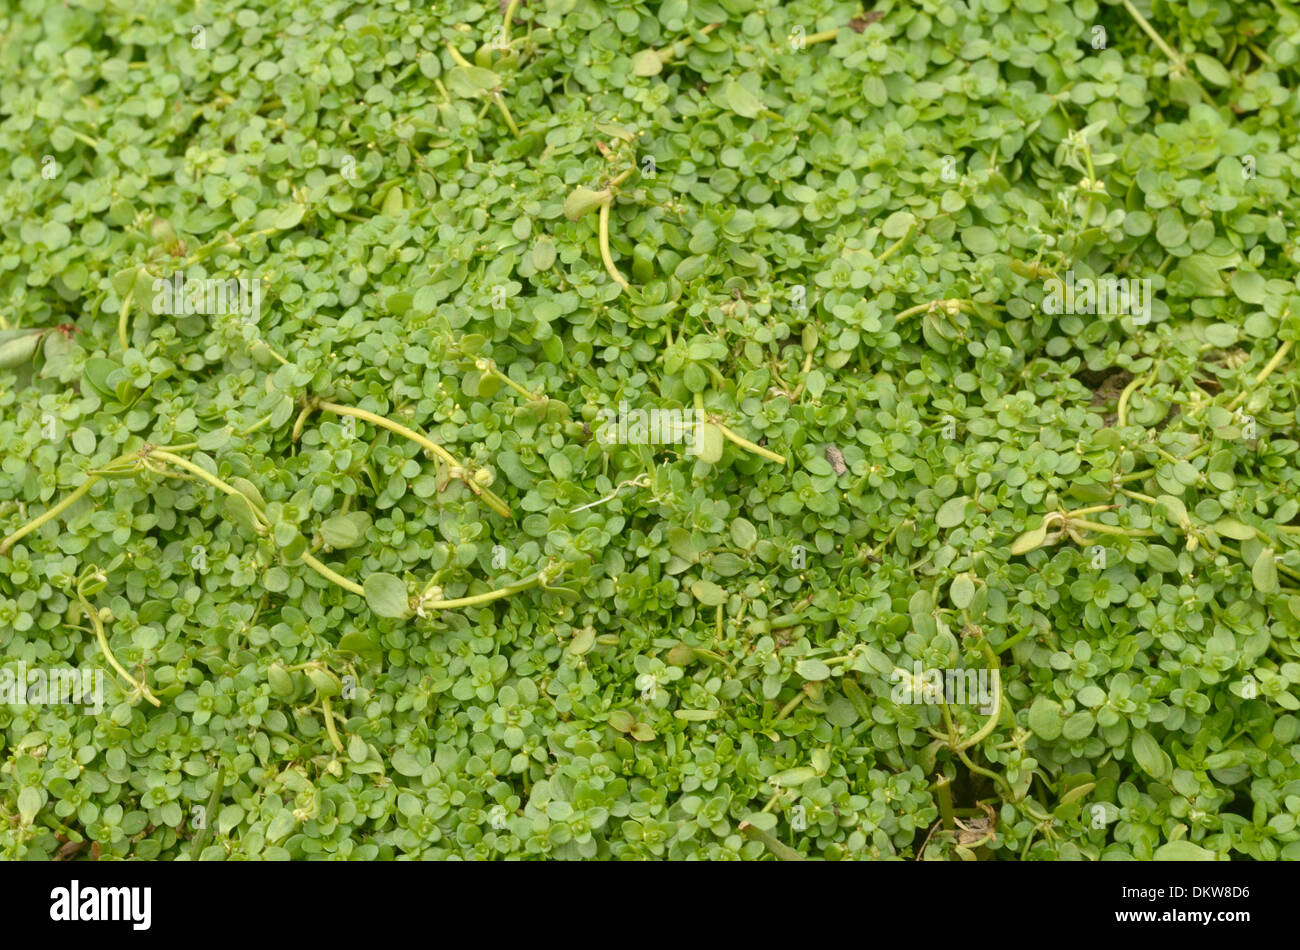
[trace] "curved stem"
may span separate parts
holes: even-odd
[[[188,460],[163,450],[154,450],[153,456],[189,471],[224,493],[243,498],[259,521],[269,527],[270,522],[265,513],[247,495]],[[332,570],[308,552],[304,552],[299,558],[302,562],[327,579],[353,593],[364,596],[364,587],[354,582]]]
[[[364,597],[364,587],[337,573],[321,562],[309,553],[305,552],[301,556],[302,562],[322,576],[349,591]]]
[[[332,744],[339,753],[343,753],[345,750],[334,724],[334,715],[331,703],[330,698],[322,695],[321,699],[323,716],[327,733]]]
[[[453,60],[460,66],[466,68],[471,68],[473,64],[466,60],[462,54],[448,41],[447,48]]]
[[[98,610],[92,606],[78,590],[78,597],[83,609],[91,623],[101,650],[110,664],[121,677],[131,684],[135,691],[156,707],[161,707],[161,702],[152,693],[143,679],[137,682],[121,665],[112,652],[109,646],[103,624],[99,617]]]
[[[510,517],[511,511],[506,502],[489,489],[480,485],[467,473],[456,458],[444,448],[416,431],[374,413],[322,400],[316,403],[316,407],[335,414],[354,417],[401,435],[433,453],[449,465],[460,471],[459,478],[463,481],[495,511],[503,517]]]
[[[630,285],[618,270],[612,258],[609,241],[609,221],[612,198],[601,203],[599,214],[599,239],[601,255],[606,269],[609,274],[625,291],[630,290]]]
[[[798,694],[782,707],[776,716],[775,720],[783,720],[801,703],[806,699],[808,694],[801,689]]]
[[[505,102],[502,94],[499,91],[492,93],[492,98],[508,127],[516,138],[520,136],[520,131],[511,114]]]
[[[726,438],[741,447],[753,453],[782,465],[788,460],[783,456],[773,452],[748,440],[743,438],[721,423],[713,422],[712,424],[716,426]]]
[[[1127,409],[1129,400],[1136,389],[1143,385],[1146,380],[1145,375],[1135,377],[1124,389],[1119,398],[1117,410],[1117,423],[1120,427],[1127,425]]]
[[[422,600],[419,605],[423,609],[450,609],[487,603],[522,591],[537,585],[543,578],[546,572],[539,572],[536,576],[525,581],[479,594],[465,597],[445,600]]]
[[[450,465],[459,467],[459,461],[444,448],[418,432],[375,413],[326,401],[318,401],[317,406],[321,409],[339,415],[354,417],[403,436],[431,452]]]
[[[877,260],[878,263],[886,260],[900,249],[910,237],[915,226],[914,223],[909,225],[903,236],[886,249]]]
[[[55,506],[6,537],[0,544],[0,555],[7,554],[14,543],[58,516],[88,492],[92,486],[104,476],[92,473],[81,485]]]
[[[1077,527],[1096,532],[1134,537],[1152,537],[1159,536],[1157,532],[1140,529],[1131,529],[1094,522],[1088,520],[1071,518],[1070,524]]]
[[[224,481],[189,460],[164,450],[155,450],[151,453],[153,457],[185,469],[224,493],[229,495],[242,497],[247,501],[254,512],[264,524],[269,524],[264,513],[246,495]]]
[[[1282,361],[1294,346],[1294,341],[1287,340],[1283,342],[1274,355],[1256,377],[1250,389],[1240,393],[1226,406],[1230,410],[1235,409],[1248,397],[1250,390],[1260,385],[1275,371]]]
[[[124,300],[119,314],[118,329],[118,333],[122,350],[125,351],[128,347],[128,319],[135,288],[133,285],[127,294]]]
[[[1002,775],[993,771],[976,765],[967,755],[965,751],[958,749],[957,755],[970,771],[984,776],[993,780],[1002,786],[1007,793],[1009,797],[1014,797],[1014,792],[1009,783]]]
[[[981,729],[957,746],[954,750],[960,754],[966,749],[978,744],[994,730],[1001,716],[1002,695],[1000,671],[996,666],[991,669],[994,679],[994,708],[989,719]]]
[[[504,27],[502,39],[502,43],[503,47],[509,47],[512,24],[513,17],[521,0],[510,0],[504,14]]]

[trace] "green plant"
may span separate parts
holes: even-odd
[[[0,654],[9,666],[106,670],[104,708],[0,701],[0,855],[190,859],[446,858],[1032,860],[1300,858],[1300,466],[1300,288],[1295,277],[1297,14],[1285,3],[851,2],[513,0],[506,4],[216,3],[195,7],[15,7],[0,30],[0,168]]]

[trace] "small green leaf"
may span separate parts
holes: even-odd
[[[691,585],[691,590],[695,597],[707,606],[714,606],[725,604],[729,596],[726,590],[711,581],[698,580]]]
[[[774,776],[772,781],[782,787],[796,787],[816,777],[818,773],[811,767],[806,766],[788,769]]]
[[[372,519],[368,513],[358,511],[332,517],[323,522],[320,527],[321,538],[333,549],[346,549],[361,543],[370,527]]]
[[[292,697],[295,691],[292,676],[281,663],[277,662],[268,667],[267,679],[272,690],[279,698],[286,699]]]
[[[1153,778],[1161,782],[1167,781],[1172,774],[1172,761],[1149,732],[1142,730],[1135,734],[1132,744],[1133,756],[1138,765]]]
[[[371,661],[379,659],[382,655],[382,647],[366,632],[353,630],[345,634],[340,638],[337,648],[340,652],[351,653]]]
[[[17,802],[19,814],[24,825],[31,825],[42,806],[42,796],[39,790],[31,786],[25,786],[19,793]]]
[[[575,221],[599,207],[610,199],[609,191],[597,191],[584,187],[577,187],[572,190],[566,198],[563,210],[565,216],[571,221]]]
[[[736,546],[746,550],[751,549],[758,541],[758,532],[754,525],[748,520],[742,517],[734,519],[731,523],[730,529],[731,537]]]
[[[342,683],[331,671],[318,667],[313,667],[307,670],[308,677],[318,694],[323,697],[331,697],[339,695],[342,690]]]
[[[976,587],[969,573],[962,573],[955,578],[950,586],[949,595],[954,607],[961,609],[968,608],[973,601]]]
[[[226,495],[222,504],[223,514],[228,521],[232,522],[248,535],[255,536],[259,534],[260,523],[249,500],[242,494]]]
[[[1215,861],[1219,859],[1216,853],[1201,847],[1185,839],[1165,843],[1154,851],[1153,859],[1157,861]]]
[[[371,609],[379,616],[398,619],[407,618],[410,614],[409,597],[405,583],[398,577],[385,573],[378,573],[367,576],[363,585],[366,600]]]
[[[644,49],[633,55],[631,63],[634,75],[644,77],[650,77],[658,75],[662,72],[664,63],[658,51],[654,49]]]
[[[1040,547],[1046,539],[1047,531],[1045,525],[1025,532],[1016,538],[1010,547],[1010,554],[1014,556],[1020,556]]]
[[[1252,569],[1252,579],[1256,590],[1264,594],[1275,594],[1279,592],[1279,581],[1274,549],[1266,546],[1257,556]]]
[[[22,331],[20,335],[13,336],[7,339],[0,338],[0,369],[10,369],[26,363],[37,352],[44,330],[32,330]]]
[[[755,118],[764,107],[763,102],[739,81],[733,80],[728,82],[724,90],[725,99],[729,108],[738,114],[747,118]]]
[[[823,662],[816,659],[806,659],[799,662],[796,666],[796,673],[806,680],[817,682],[828,679],[830,675],[830,668]]]
[[[500,75],[493,71],[479,66],[461,66],[451,70],[447,78],[447,87],[453,95],[465,98],[472,98],[500,88],[503,84]]]
[[[291,808],[282,808],[272,819],[267,828],[266,835],[267,841],[274,843],[288,836],[297,824]]]
[[[1028,723],[1030,728],[1038,737],[1047,741],[1053,741],[1061,735],[1063,719],[1062,707],[1057,703],[1040,694],[1036,696],[1029,709],[1028,716]]]
[[[951,528],[963,523],[967,504],[971,500],[966,496],[962,495],[947,500],[939,509],[935,517],[936,524],[942,528]]]
[[[1219,59],[1203,53],[1196,53],[1192,58],[1198,70],[1207,81],[1216,86],[1227,87],[1232,83],[1232,77]]]
[[[1257,272],[1246,270],[1236,270],[1231,280],[1231,286],[1234,294],[1241,300],[1249,304],[1262,305],[1267,295],[1265,278]]]
[[[1076,787],[1065,793],[1061,798],[1059,802],[1060,807],[1066,805],[1085,797],[1095,789],[1097,782],[1087,782]]]
[[[1256,529],[1233,518],[1224,517],[1214,523],[1214,530],[1219,534],[1232,539],[1240,541],[1250,540],[1256,536]]]
[[[722,458],[724,445],[724,437],[719,427],[711,423],[706,422],[695,425],[693,434],[692,445],[694,453],[700,460],[714,465]]]
[[[648,724],[643,722],[637,722],[629,732],[630,736],[640,742],[648,742],[656,739],[656,734],[652,727]]]
[[[293,203],[279,210],[275,215],[273,223],[275,227],[281,230],[288,230],[297,226],[302,220],[305,214],[305,208],[303,204]]]

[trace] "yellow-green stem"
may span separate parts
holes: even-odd
[[[724,436],[737,445],[753,453],[782,465],[786,463],[786,458],[752,442],[740,436],[724,425],[718,422],[713,422]]]
[[[321,562],[309,553],[305,552],[301,556],[302,562],[322,576],[349,591],[364,597],[364,587],[337,573]]]
[[[14,543],[60,515],[89,491],[102,476],[91,474],[82,484],[59,503],[44,513],[26,524],[0,542],[0,555],[7,554]]]
[[[118,328],[118,334],[122,350],[125,351],[128,347],[128,321],[130,309],[135,289],[133,285],[126,295],[119,313]]]
[[[444,448],[416,431],[374,413],[325,401],[317,401],[316,406],[321,409],[335,414],[354,417],[401,435],[433,453],[449,465],[463,473],[460,478],[495,511],[503,517],[509,517],[511,513],[509,506],[491,490],[478,485],[454,456]]]
[[[599,241],[601,254],[604,265],[609,275],[626,291],[630,290],[630,285],[619,271],[613,260],[610,248],[609,235],[609,226],[610,210],[612,203],[612,197],[601,203],[599,214]]]
[[[145,699],[156,707],[161,707],[161,702],[151,692],[146,683],[142,680],[138,682],[123,668],[110,649],[104,627],[97,610],[78,592],[78,597],[83,609],[91,623],[101,650],[110,664],[119,675],[129,683]]]
[[[329,696],[322,696],[321,699],[323,716],[328,736],[333,746],[339,753],[343,753],[345,750],[337,731],[334,722],[334,715]]]
[[[1127,424],[1127,409],[1130,398],[1136,389],[1145,383],[1147,377],[1143,375],[1135,377],[1124,389],[1119,398],[1117,410],[1117,423],[1121,428]]]

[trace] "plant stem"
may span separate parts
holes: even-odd
[[[954,820],[951,789],[951,781],[945,776],[941,775],[936,781],[935,786],[944,830],[954,830]]]
[[[329,696],[322,696],[321,700],[323,716],[327,733],[332,744],[339,753],[343,753],[345,750],[336,730],[334,723],[334,715]]]
[[[128,347],[128,319],[135,288],[133,284],[126,296],[120,310],[118,324],[118,334],[122,350],[125,351]]]
[[[744,449],[781,465],[786,464],[787,459],[783,456],[773,452],[748,440],[743,438],[721,423],[715,421],[711,424],[716,426],[726,438]]]
[[[992,733],[1000,718],[1002,705],[1002,696],[1000,670],[995,666],[991,669],[994,679],[994,708],[989,719],[981,729],[957,746],[954,750],[960,754],[964,750],[977,744]]]
[[[520,131],[513,118],[505,102],[501,92],[497,91],[492,93],[492,99],[495,104],[502,115],[508,127],[516,138],[520,136]]]
[[[963,299],[937,299],[916,305],[901,312],[894,317],[896,322],[914,315],[939,309],[943,309],[951,315],[961,312],[970,301]]]
[[[900,249],[910,237],[915,225],[910,223],[904,235],[886,249],[877,260],[877,262],[882,262],[886,260]]]
[[[55,506],[6,537],[0,544],[0,555],[6,555],[14,543],[46,523],[56,518],[90,490],[97,481],[104,476],[92,474],[76,489]]]
[[[805,47],[824,42],[833,41],[838,35],[840,29],[837,28],[816,33],[806,36],[804,43]]]
[[[416,431],[369,411],[345,406],[326,401],[317,401],[315,407],[339,415],[352,416],[403,436],[430,451],[459,472],[457,476],[463,481],[495,511],[504,517],[509,517],[511,513],[509,506],[493,492],[476,483],[454,456],[444,448]]]
[[[1186,64],[1182,57],[1168,46],[1163,38],[1137,10],[1130,0],[1121,0],[1122,4],[1130,15],[1166,56],[1178,71],[1185,73],[1197,87],[1204,101],[1214,107],[1214,102],[1190,73]]]
[[[226,494],[243,498],[260,522],[269,528],[270,522],[265,513],[247,495],[190,461],[163,450],[154,450],[153,457],[185,469]],[[299,558],[302,562],[327,579],[355,594],[364,596],[364,587],[342,576],[325,565],[308,552],[304,552]]]
[[[1139,529],[1132,529],[1093,522],[1088,520],[1071,518],[1069,524],[1096,532],[1135,537],[1152,537],[1159,536],[1157,532]]]
[[[428,450],[450,465],[459,467],[459,461],[444,448],[416,431],[377,414],[366,410],[349,407],[326,401],[318,401],[316,407],[335,414],[357,418],[401,435]]]
[[[1237,394],[1227,407],[1230,410],[1236,409],[1248,396],[1251,390],[1260,385],[1274,372],[1294,346],[1294,341],[1289,340],[1283,342],[1274,355],[1256,377],[1252,386],[1247,390]]]
[[[539,571],[537,575],[525,581],[479,594],[455,599],[443,600],[421,601],[421,608],[440,609],[450,609],[487,603],[532,588],[542,581],[546,575],[546,571]]]
[[[152,457],[173,464],[190,472],[224,493],[229,495],[242,497],[248,502],[261,521],[268,524],[264,514],[252,500],[235,488],[189,460],[164,450],[156,449],[151,453]]]
[[[510,0],[504,14],[504,25],[502,39],[502,45],[509,48],[509,41],[513,17],[521,0]]]
[[[602,259],[608,274],[627,292],[631,287],[619,271],[612,258],[609,240],[609,221],[612,196],[601,204],[599,214],[599,240]]]
[[[471,68],[474,66],[448,41],[447,48],[453,60],[460,66],[466,68]]]
[[[993,771],[976,765],[968,756],[964,750],[957,750],[957,755],[970,771],[984,776],[991,779],[1000,784],[1011,798],[1014,794],[1010,785],[1002,775]]]
[[[156,707],[161,707],[161,703],[149,689],[146,683],[142,680],[138,682],[123,668],[110,649],[104,628],[97,609],[92,606],[78,589],[78,598],[86,615],[90,621],[101,650],[110,664],[119,675],[129,683],[145,699]]]
[[[303,563],[310,567],[322,576],[349,591],[353,593],[364,597],[364,587],[337,573],[321,562],[308,552],[304,552],[300,558]]]
[[[783,706],[774,719],[779,721],[784,719],[807,697],[807,693],[801,690],[797,695]]]
[[[1145,383],[1146,379],[1145,375],[1135,377],[1124,389],[1119,398],[1117,410],[1117,423],[1121,428],[1127,424],[1127,409],[1129,400],[1135,390]]]
[[[480,358],[475,361],[475,367],[482,372],[487,372],[531,401],[539,401],[545,397],[533,393],[510,377],[499,368],[492,359]]]

